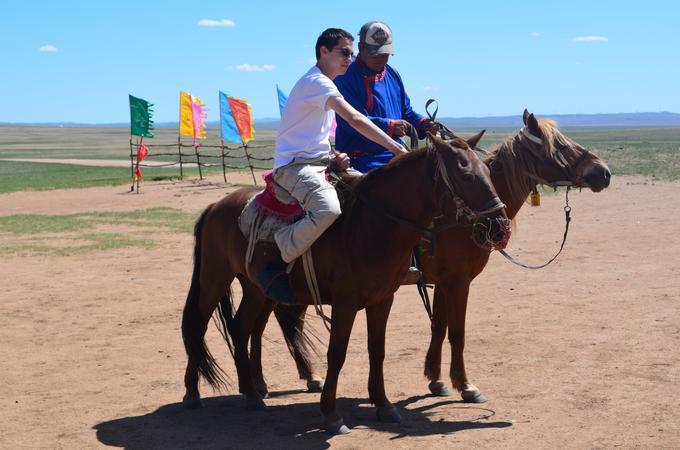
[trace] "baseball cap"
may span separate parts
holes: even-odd
[[[359,42],[364,44],[367,53],[371,55],[382,54],[393,54],[392,36],[392,32],[388,25],[379,21],[370,21],[362,26],[359,33]]]

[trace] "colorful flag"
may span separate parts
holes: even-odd
[[[184,92],[180,92],[180,126],[179,133],[184,136],[193,137],[194,130],[193,123],[193,112],[192,108],[191,95]]]
[[[278,98],[278,103],[280,112],[280,116],[282,117],[285,105],[287,101],[287,95],[280,89],[278,85],[276,85],[277,92]]]
[[[219,92],[220,102],[221,130],[222,139],[227,142],[239,142],[246,144],[254,139],[254,123],[251,110],[250,105],[244,100],[229,96],[222,92]]]
[[[137,159],[134,172],[135,176],[135,181],[143,178],[141,170],[139,165],[144,158],[149,155],[149,148],[142,143],[143,136],[140,141],[139,147],[137,155]]]
[[[205,121],[207,118],[207,110],[204,103],[200,99],[185,92],[180,92],[180,134],[189,137],[193,137],[195,146],[197,139],[205,139],[206,135],[206,128]]]
[[[155,136],[152,133],[153,128],[152,112],[153,114],[152,104],[145,100],[129,95],[129,99],[131,122],[131,135],[152,138]]]
[[[276,84],[280,114],[281,118],[287,101],[287,97]],[[330,137],[335,138],[335,134],[337,126],[336,116],[337,115],[333,114],[333,120],[330,129]]]

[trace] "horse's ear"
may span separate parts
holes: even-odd
[[[481,130],[479,133],[471,137],[466,141],[470,148],[474,150],[481,139],[485,132],[485,130]]]
[[[537,136],[541,136],[542,134],[539,127],[538,122],[533,113],[527,117],[526,124],[530,132]]]
[[[527,121],[530,114],[526,108],[525,107],[523,114],[523,121],[524,125],[527,125]]]
[[[435,148],[440,147],[443,143],[442,139],[437,136],[436,133],[433,133],[429,131],[428,130],[427,134],[432,143],[434,144]]]

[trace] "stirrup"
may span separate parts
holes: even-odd
[[[421,272],[418,268],[411,266],[406,273],[400,282],[400,285],[414,285],[418,282],[421,277]]]

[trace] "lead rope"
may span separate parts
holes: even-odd
[[[552,263],[559,255],[562,251],[566,242],[567,237],[569,229],[569,225],[571,220],[570,212],[571,214],[571,207],[569,206],[568,195],[570,188],[568,185],[565,196],[566,203],[564,207],[565,217],[565,229],[562,242],[560,247],[558,251],[550,260],[543,264],[534,266],[528,265],[518,261],[505,252],[505,250],[499,250],[500,253],[507,259],[514,264],[529,269],[540,269],[545,267]]]

